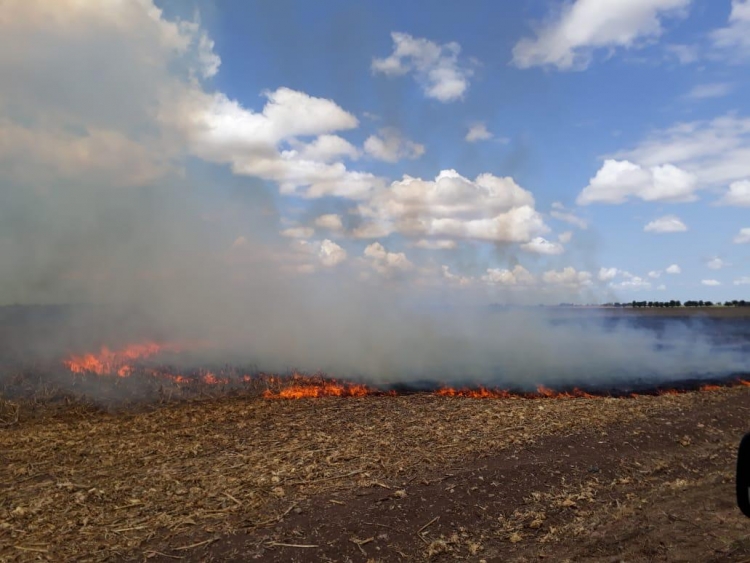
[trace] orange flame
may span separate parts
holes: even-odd
[[[315,398],[324,397],[361,397],[378,393],[377,390],[372,389],[364,385],[354,384],[341,384],[333,382],[319,382],[318,384],[308,385],[293,385],[282,389],[278,391],[266,390],[263,395],[266,398],[289,399]]]
[[[73,373],[94,373],[100,375],[110,375],[115,374],[121,377],[128,377],[133,371],[132,362],[150,357],[165,351],[178,351],[177,347],[173,345],[165,345],[149,342],[148,343],[132,344],[120,350],[112,351],[107,346],[103,346],[98,354],[72,355],[62,363]]]
[[[211,371],[199,370],[187,376],[167,372],[159,368],[149,368],[138,372],[182,384],[229,385],[233,383],[253,384],[259,382],[267,387],[262,396],[268,399],[293,399],[333,397],[397,396],[397,391],[386,391],[363,384],[335,380],[322,374],[307,375],[295,373],[290,376],[278,376],[262,374],[250,375],[240,375],[230,370],[228,374],[222,370],[219,375]],[[163,352],[178,352],[184,347],[171,344],[160,344],[151,342],[128,345],[120,350],[113,350],[103,345],[99,352],[71,356],[62,362],[72,373],[105,375],[128,377],[134,374],[136,362],[149,358]],[[483,386],[458,388],[442,387],[431,392],[435,395],[442,397],[485,399],[570,399],[577,398],[594,399],[608,396],[606,391],[587,392],[578,388],[566,391],[558,391],[539,384],[535,392],[523,392],[497,388],[488,388]],[[750,380],[737,379],[720,384],[704,384],[696,388],[703,392],[716,391],[725,386],[750,386]],[[658,389],[644,392],[645,394],[668,395],[679,395],[691,389],[678,387],[670,389]],[[642,393],[632,392],[625,396],[639,398]]]
[[[517,396],[506,390],[498,389],[489,389],[481,386],[477,388],[467,388],[457,389],[444,387],[439,389],[434,392],[435,395],[447,397],[485,398],[513,398]]]

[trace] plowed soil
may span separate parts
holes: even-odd
[[[185,403],[137,412],[110,412],[73,405],[52,408],[5,403],[0,412],[0,561],[98,561],[111,560],[204,561],[739,561],[750,560],[750,523],[734,506],[734,455],[740,438],[750,427],[750,388],[727,388],[714,391],[622,399],[464,399],[424,395],[285,401],[238,397]]]

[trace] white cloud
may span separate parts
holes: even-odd
[[[750,243],[750,228],[742,228],[733,240],[734,243],[739,244],[743,244]]]
[[[676,216],[672,215],[666,215],[648,223],[643,229],[645,232],[664,233],[670,233],[683,232],[688,230],[686,225]]]
[[[567,231],[559,234],[558,237],[559,242],[565,244],[569,243],[572,240],[573,234],[571,231]]]
[[[750,277],[741,277],[733,282],[734,285],[750,285]]]
[[[456,241],[447,239],[421,239],[412,245],[415,247],[425,249],[439,250],[443,250],[454,249],[458,247]]]
[[[718,270],[730,265],[730,264],[718,257],[716,257],[709,260],[705,265],[710,269]]]
[[[733,85],[730,83],[723,82],[725,83],[714,83],[700,84],[695,86],[684,96],[689,99],[698,100],[723,97],[729,94],[733,89]]]
[[[365,248],[364,253],[365,258],[371,267],[384,276],[389,276],[399,272],[403,272],[413,268],[413,264],[409,261],[404,253],[399,253],[389,252],[378,242],[371,244]]]
[[[728,191],[716,203],[720,205],[739,206],[750,207],[750,180],[743,180],[731,183]]]
[[[372,135],[366,139],[364,146],[364,150],[372,157],[386,162],[393,163],[403,159],[417,159],[425,153],[425,146],[404,138],[398,130],[394,128],[384,128],[379,131],[379,135]]]
[[[325,214],[316,218],[314,222],[315,226],[319,228],[325,229],[336,232],[343,230],[343,224],[342,220],[340,216],[336,214]]]
[[[607,268],[601,267],[598,274],[598,279],[602,281],[609,281],[613,279],[618,275],[619,271],[618,269],[613,267]]]
[[[595,176],[579,195],[576,202],[580,205],[587,205],[593,203],[601,203],[618,204],[626,202],[629,198],[636,197],[645,201],[683,202],[696,200],[695,192],[698,186],[694,175],[670,164],[661,165],[645,168],[626,160],[617,160],[607,159]]]
[[[321,242],[318,254],[320,260],[323,265],[327,267],[333,267],[345,261],[347,257],[347,253],[342,247],[328,239],[326,239]]]
[[[383,184],[382,180],[369,173],[349,171],[342,162],[329,163],[312,157],[332,158],[332,152],[347,151],[345,145],[331,136],[300,147],[297,136],[324,136],[334,131],[355,128],[358,124],[357,119],[332,101],[285,88],[264,93],[268,101],[260,113],[246,109],[222,94],[195,94],[182,108],[178,107],[172,111],[183,121],[188,114],[191,152],[204,160],[230,164],[234,173],[258,177],[278,183],[281,193],[312,198],[327,196],[336,196],[356,199],[366,197],[369,193]],[[283,149],[285,143],[298,148]]]
[[[684,65],[693,63],[698,61],[700,57],[699,54],[699,47],[696,45],[674,44],[669,44],[664,46],[667,54],[675,58],[679,63]]]
[[[489,285],[512,286],[525,286],[535,283],[535,278],[530,272],[520,265],[516,265],[512,270],[496,268],[488,268],[485,275],[481,276],[481,281]]]
[[[573,225],[581,229],[587,229],[588,225],[587,221],[584,220],[568,210],[566,208],[561,202],[554,202],[552,205],[552,209],[549,214],[554,218]]]
[[[727,26],[716,30],[711,33],[711,38],[715,49],[722,51],[729,60],[738,60],[750,56],[750,0],[732,0],[732,6],[729,19]]]
[[[711,120],[679,123],[671,127],[653,133],[633,149],[616,153],[612,158],[629,160],[643,167],[651,167],[669,164],[676,166],[694,176],[697,181],[697,187],[714,186],[722,186],[738,180],[745,180],[750,177],[750,118],[743,118],[731,113]]]
[[[665,269],[665,272],[672,275],[681,274],[682,271],[679,265],[675,264],[671,265]]]
[[[324,162],[328,162],[344,157],[352,159],[357,159],[360,155],[358,149],[346,140],[336,135],[324,134],[319,136],[311,143],[305,144],[295,140],[289,142],[298,152],[298,157],[302,160],[310,160]]]
[[[717,286],[721,285],[721,282],[717,280],[713,279],[703,279],[705,280],[701,280],[701,284],[705,286]]]
[[[452,283],[462,286],[468,286],[472,284],[474,280],[470,277],[454,274],[447,265],[442,265],[441,270],[443,278],[447,280]]]
[[[513,63],[522,69],[537,66],[553,66],[560,70],[579,70],[587,68],[596,49],[635,48],[642,46],[650,39],[658,38],[663,32],[661,18],[683,14],[691,0],[610,0],[605,3],[600,0],[578,0],[561,5],[554,19],[537,30],[536,38],[523,38],[513,48]]]
[[[460,44],[453,42],[441,45],[422,38],[414,38],[410,34],[394,32],[390,34],[395,48],[391,55],[383,59],[374,58],[372,64],[372,71],[390,76],[397,76],[413,72],[425,95],[445,103],[463,98],[469,86],[469,80],[473,73],[472,69],[459,62]]]
[[[660,271],[649,271],[648,273],[648,277],[653,279],[657,279],[661,277],[662,272]]]
[[[302,239],[306,239],[310,237],[314,234],[314,229],[307,227],[293,227],[284,230],[280,233],[283,237]]]
[[[433,181],[407,176],[391,184],[390,189],[378,191],[368,202],[359,205],[358,212],[367,221],[354,234],[359,237],[382,236],[395,232],[410,236],[446,238],[460,238],[507,242],[528,242],[532,238],[550,231],[535,208],[533,196],[514,182],[512,178],[502,178],[487,174],[482,174],[472,181],[459,175],[455,170],[444,170]]]
[[[542,280],[547,284],[559,286],[566,286],[572,288],[576,288],[591,285],[592,277],[591,273],[584,271],[577,271],[572,267],[566,267],[559,271],[552,270],[542,273]]]
[[[613,283],[609,285],[614,289],[625,290],[630,290],[634,291],[651,289],[652,285],[649,281],[637,276],[630,275],[624,280],[618,283]]]
[[[481,122],[471,125],[465,137],[466,141],[471,143],[479,141],[488,140],[492,138],[493,134],[487,130],[486,124]]]
[[[533,253],[549,255],[556,255],[561,254],[565,251],[563,245],[559,243],[549,241],[542,237],[535,237],[530,241],[521,245],[521,248],[525,250]]]

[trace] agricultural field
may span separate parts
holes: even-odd
[[[168,346],[151,343],[66,355],[52,367],[40,361],[27,368],[8,368],[0,396],[0,559],[4,561],[362,561],[743,561],[750,558],[750,523],[734,505],[734,465],[738,440],[750,427],[750,384],[743,374],[613,387],[509,389],[482,387],[377,387],[371,382],[336,381],[321,375],[248,373],[229,367],[176,372],[155,360],[178,352]],[[746,320],[701,319],[717,346],[746,346]],[[636,318],[645,330],[663,331],[662,320],[651,315]]]

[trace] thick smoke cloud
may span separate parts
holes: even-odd
[[[196,21],[170,20],[148,1],[15,1],[6,3],[0,27],[0,111],[0,304],[77,304],[52,319],[23,323],[15,310],[4,311],[1,354],[8,358],[53,360],[68,352],[144,339],[197,343],[191,356],[201,362],[251,364],[265,370],[323,370],[342,377],[362,377],[378,383],[425,380],[510,385],[608,379],[646,375],[669,378],[691,373],[728,373],[744,367],[731,350],[719,353],[691,327],[661,334],[598,322],[559,324],[559,319],[538,311],[487,312],[486,304],[496,301],[522,304],[594,297],[597,284],[591,275],[555,262],[547,273],[532,274],[517,264],[518,247],[549,231],[530,194],[511,179],[482,175],[472,182],[453,170],[431,176],[448,179],[461,201],[445,199],[435,181],[410,178],[394,182],[355,167],[363,151],[337,135],[361,125],[358,118],[332,101],[282,87],[265,93],[262,107],[250,111],[211,87],[211,79],[221,68],[210,39]],[[413,249],[419,261],[403,254],[385,234],[450,242]],[[504,267],[488,266],[472,247],[449,243],[466,239],[489,240]],[[433,252],[456,252],[455,262],[471,265],[474,275],[455,275],[441,265]],[[313,227],[317,239],[295,240],[279,232],[306,232]],[[314,219],[335,214],[342,219],[321,231]]]

